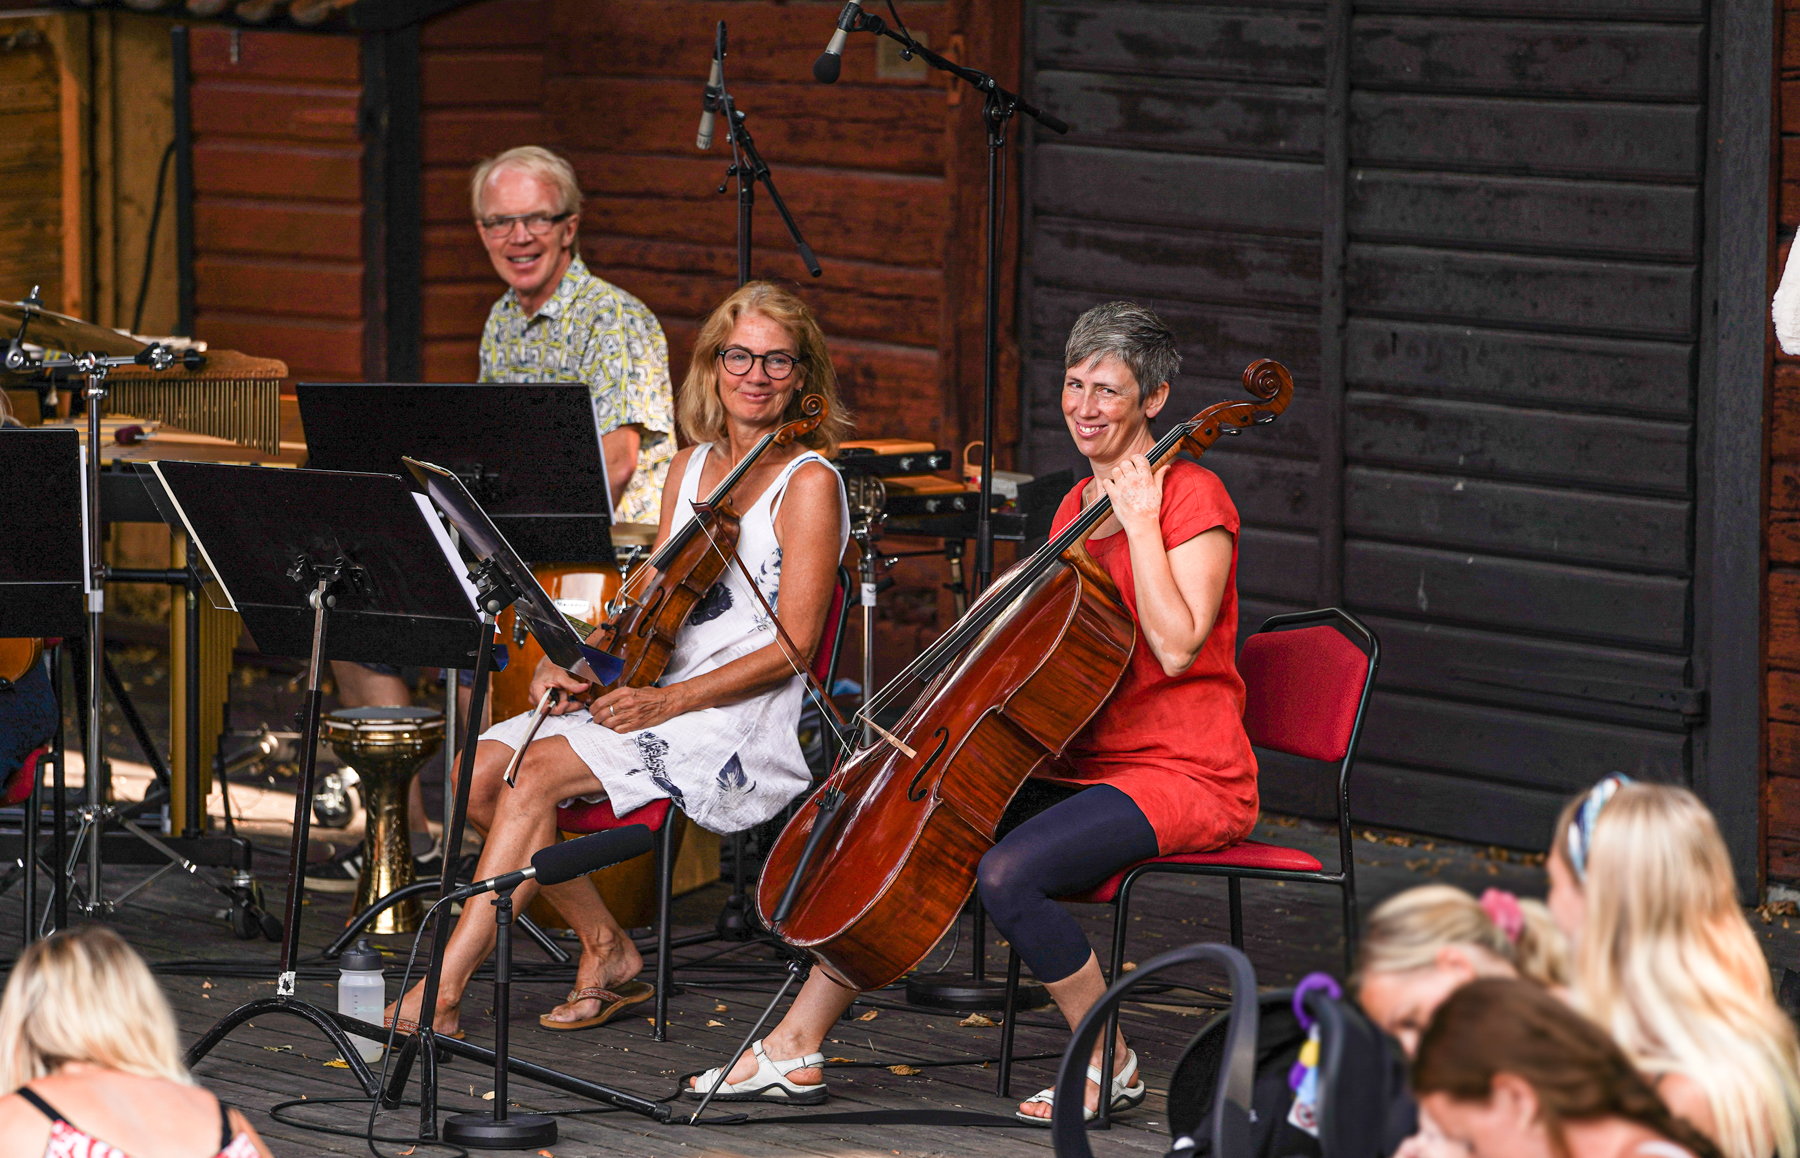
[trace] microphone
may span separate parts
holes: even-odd
[[[848,32],[855,26],[862,12],[858,0],[849,0],[842,11],[836,25],[836,29],[823,53],[816,59],[813,69],[814,80],[826,84],[835,83],[839,78],[841,67],[841,59],[847,39]]]
[[[703,98],[703,109],[696,140],[697,148],[702,151],[710,151],[714,138],[714,116],[723,84],[722,69],[722,59],[725,54],[726,32],[725,21],[718,22],[710,76]]]
[[[528,880],[536,879],[541,886],[558,884],[636,857],[650,851],[653,846],[652,834],[647,826],[639,824],[594,833],[542,849],[533,855],[531,867],[475,882],[451,892],[448,899],[464,899],[491,891],[508,892]]]

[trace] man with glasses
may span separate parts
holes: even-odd
[[[471,179],[472,206],[482,242],[496,271],[510,289],[492,306],[480,343],[480,379],[485,382],[581,381],[589,386],[618,522],[658,522],[662,483],[676,448],[666,339],[654,315],[640,300],[590,273],[575,249],[581,196],[572,167],[561,156],[534,145],[507,150],[478,164]]]

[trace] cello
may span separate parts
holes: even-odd
[[[943,637],[922,653],[863,709],[866,719],[916,681],[930,681],[893,730],[845,759],[804,808],[789,821],[768,855],[756,898],[764,922],[787,942],[810,953],[835,981],[861,991],[884,987],[918,964],[954,922],[975,886],[977,861],[994,843],[997,827],[1014,794],[1030,775],[1053,764],[1117,689],[1136,643],[1136,626],[1109,577],[1085,550],[1086,537],[1112,510],[1103,495],[1042,548],[1004,574]],[[1154,470],[1184,450],[1198,457],[1222,436],[1271,421],[1288,406],[1294,386],[1286,368],[1264,358],[1244,370],[1244,387],[1257,401],[1220,402],[1169,431],[1147,455]]]

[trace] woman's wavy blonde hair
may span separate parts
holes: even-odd
[[[51,1074],[68,1062],[83,1062],[134,1075],[194,1084],[182,1060],[174,1018],[166,999],[142,958],[113,931],[101,925],[55,933],[25,949],[17,958],[0,1003],[0,1081],[8,1091]]]
[[[806,394],[820,394],[829,409],[826,419],[813,431],[797,441],[830,457],[853,424],[839,396],[837,379],[822,331],[810,310],[796,294],[784,287],[768,281],[751,281],[738,289],[712,312],[697,334],[689,368],[677,399],[677,422],[684,436],[694,442],[717,442],[726,438],[726,414],[718,392],[720,377],[719,355],[741,316],[756,313],[785,328],[795,343],[798,361],[793,374],[799,384],[782,415],[783,424],[802,417],[801,402]]]
[[[1529,898],[1517,900],[1523,923],[1516,940],[1511,940],[1477,899],[1458,887],[1438,883],[1409,889],[1386,900],[1373,911],[1359,946],[1358,979],[1373,973],[1400,973],[1435,965],[1439,951],[1448,946],[1473,947],[1511,966],[1521,978],[1549,987],[1569,985],[1571,977],[1568,944],[1543,903]]]
[[[1582,882],[1586,916],[1575,949],[1575,1003],[1609,1032],[1638,1066],[1652,1076],[1678,1072],[1705,1091],[1714,1118],[1716,1139],[1727,1158],[1796,1158],[1796,1108],[1800,1106],[1800,1050],[1793,1025],[1774,999],[1768,964],[1740,907],[1727,849],[1711,813],[1693,793],[1673,785],[1626,783],[1604,804],[1595,821],[1583,876],[1575,874],[1567,853],[1568,831],[1585,796],[1572,801],[1559,818],[1551,853]]]

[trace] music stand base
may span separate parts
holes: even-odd
[[[514,1114],[502,1121],[496,1120],[491,1114],[465,1113],[447,1117],[442,1124],[441,1136],[445,1142],[477,1149],[529,1149],[550,1146],[558,1140],[558,1124],[554,1118],[537,1114]]]
[[[928,1008],[960,1012],[1002,1010],[1005,1005],[1005,981],[991,978],[976,979],[971,974],[955,972],[914,974],[906,980],[906,999],[909,1004]],[[1050,1004],[1050,996],[1044,986],[1035,981],[1021,979],[1014,1007],[1020,1011],[1037,1009]]]

